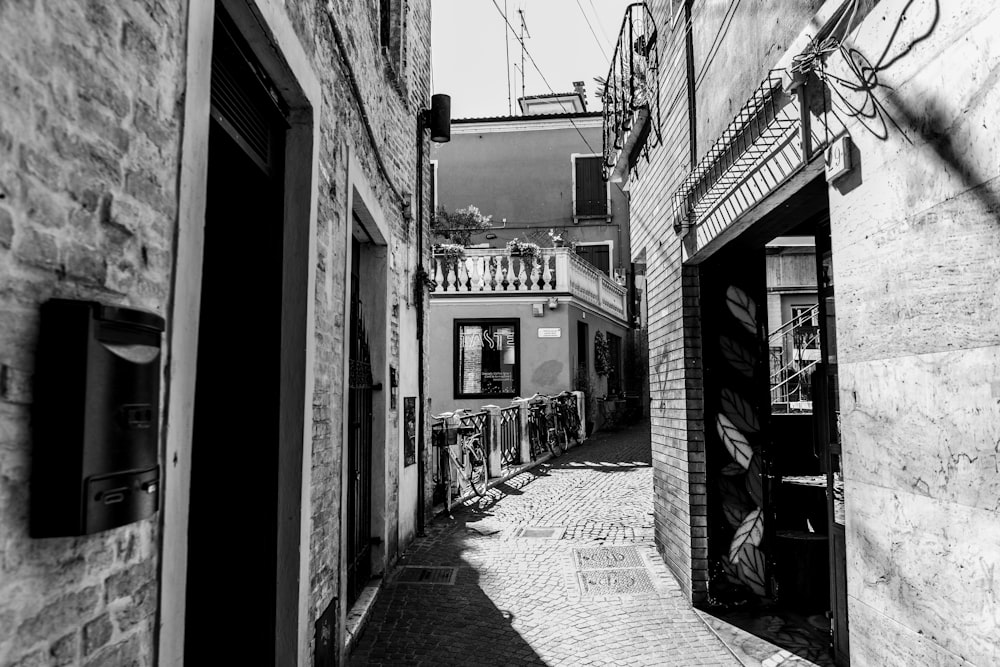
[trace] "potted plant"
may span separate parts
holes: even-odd
[[[551,227],[548,232],[548,234],[552,242],[553,247],[564,247],[566,244],[562,231],[556,232]]]
[[[439,243],[433,245],[433,254],[442,256],[450,263],[456,261],[460,261],[465,259],[465,248],[462,244],[446,243]]]
[[[516,256],[520,257],[525,261],[531,261],[540,255],[540,247],[534,243],[526,241],[521,241],[516,237],[507,242],[506,247],[508,255],[512,257]]]

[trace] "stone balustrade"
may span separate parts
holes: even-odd
[[[545,248],[537,257],[527,258],[508,255],[505,249],[466,249],[464,259],[437,254],[432,259],[431,276],[435,283],[433,295],[455,295],[482,296],[493,294],[564,293],[577,298],[621,320],[626,320],[626,289],[574,253],[568,248]]]

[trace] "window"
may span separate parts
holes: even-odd
[[[454,398],[487,397],[516,397],[519,393],[520,362],[519,355],[519,319],[484,319],[480,320],[455,320]]]
[[[602,171],[602,156],[587,156],[573,155],[574,179],[574,217],[607,217],[609,213],[608,201],[609,197],[608,183],[604,181]]]
[[[405,81],[405,77],[407,65],[407,49],[406,38],[409,7],[409,0],[378,0],[379,34],[379,44],[388,60],[394,74],[400,82]]]
[[[802,349],[820,349],[818,326],[818,308],[810,303],[805,305],[794,305],[790,307],[792,324],[793,341],[795,346]]]

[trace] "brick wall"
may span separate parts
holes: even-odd
[[[171,279],[179,142],[179,95],[182,85],[184,9],[176,4],[126,0],[114,3],[69,0],[56,3],[21,1],[0,3],[0,341],[0,573],[0,665],[151,664],[157,596],[157,525],[156,518],[88,537],[33,540],[28,537],[31,377],[34,366],[38,305],[51,297],[89,298],[143,308],[166,316]]]
[[[687,593],[698,599],[706,589],[700,569],[705,567],[704,457],[700,410],[700,335],[697,317],[697,269],[681,268],[681,244],[671,228],[669,197],[691,168],[689,136],[684,30],[682,21],[671,29],[667,2],[652,2],[652,11],[661,36],[659,85],[661,106],[659,145],[655,145],[655,132],[650,133],[649,161],[641,157],[629,183],[632,256],[645,253],[647,267],[644,321],[648,338],[650,407],[654,478],[655,538],[661,555]]]

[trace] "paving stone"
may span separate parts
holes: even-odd
[[[717,636],[698,618],[655,549],[653,534],[653,488],[648,427],[642,425],[607,434],[598,433],[586,444],[517,477],[453,514],[430,521],[423,536],[410,545],[399,566],[458,567],[454,585],[397,585],[390,576],[350,660],[350,665],[591,665],[658,665],[710,666],[739,664]],[[637,579],[641,585],[628,590],[612,585],[581,595],[580,576],[617,581]],[[541,537],[525,528],[559,528],[558,536]]]

